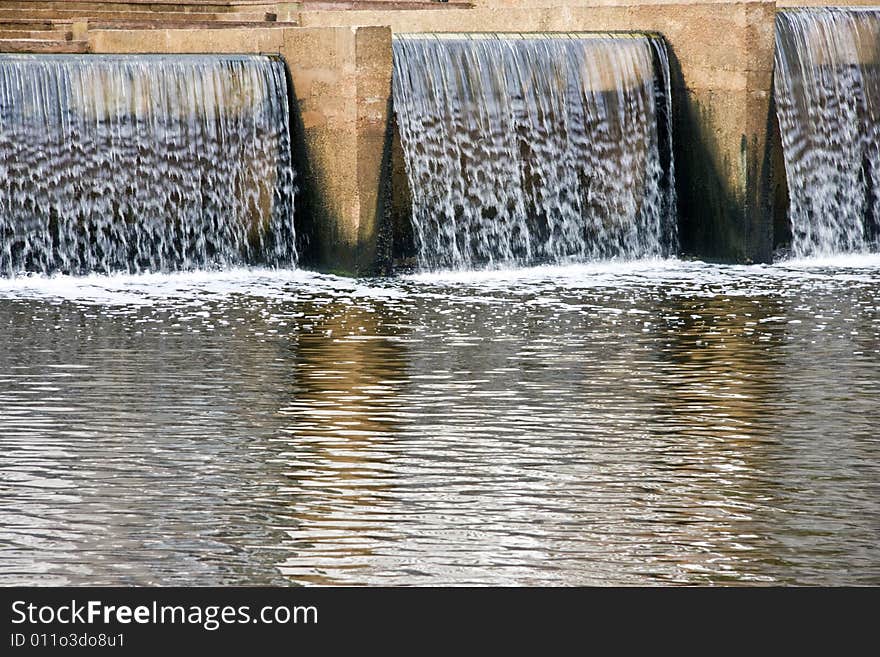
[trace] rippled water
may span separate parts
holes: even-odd
[[[300,272],[236,271],[230,273],[0,280],[0,584],[200,584],[598,584],[743,582],[880,585],[880,257],[756,267],[723,267],[677,261],[481,273],[436,274],[360,282]]]

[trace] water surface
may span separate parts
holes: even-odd
[[[24,278],[0,282],[0,584],[553,584],[738,583],[880,584],[880,256],[760,267],[728,267],[671,261],[407,276],[388,280],[355,281],[303,272],[247,271],[139,276]]]

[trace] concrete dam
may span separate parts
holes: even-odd
[[[25,272],[61,273],[165,271],[243,264],[303,267],[355,276],[392,272],[396,264],[431,269],[679,256],[730,262],[765,263],[777,256],[876,250],[878,229],[878,9],[795,7],[776,2],[508,2],[497,0],[476,3],[0,2],[0,19],[6,29],[0,60],[0,149],[5,155],[0,207],[0,271],[9,276]]]

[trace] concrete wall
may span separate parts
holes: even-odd
[[[292,104],[294,150],[300,190],[297,205],[297,228],[303,239],[304,265],[323,270],[354,274],[375,274],[385,261],[380,240],[386,200],[380,192],[389,162],[388,130],[391,75],[390,29],[381,27],[261,28],[229,29],[95,30],[88,35],[93,53],[251,53],[278,54],[287,61],[296,102]]]

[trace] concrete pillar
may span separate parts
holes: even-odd
[[[687,6],[640,7],[631,13],[632,24],[649,24],[662,32],[669,43],[673,75],[675,153],[679,191],[682,246],[685,252],[704,258],[738,262],[768,262],[772,259],[774,209],[774,177],[780,172],[771,165],[772,154],[771,127],[775,122],[772,90],[775,2],[759,1]]]
[[[391,33],[388,27],[341,27],[317,31],[285,30],[282,54],[288,62],[297,106],[294,110],[294,132],[301,136],[302,156],[297,158],[301,175],[302,204],[298,209],[312,242],[306,250],[304,264],[323,270],[341,273],[368,274],[382,273],[389,264],[386,254],[391,242],[383,242],[382,222],[385,216],[387,200],[383,192],[389,166],[389,101],[391,85]]]

